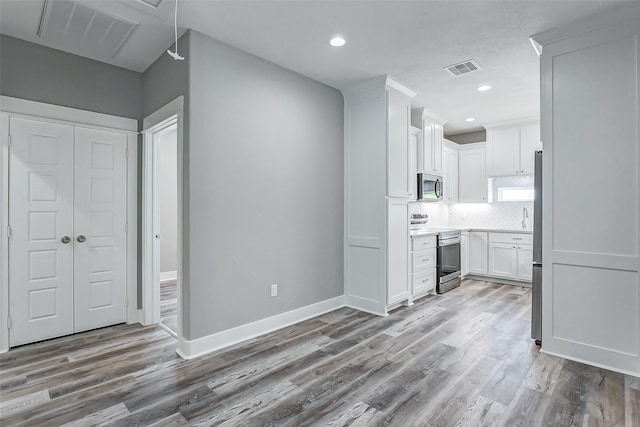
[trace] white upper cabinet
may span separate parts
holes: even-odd
[[[425,173],[442,176],[443,174],[443,127],[444,121],[431,113],[427,112],[424,108],[421,108],[412,110],[411,117],[411,123],[422,130],[418,142],[418,173]]]
[[[487,176],[491,177],[534,174],[534,155],[535,151],[543,149],[540,140],[540,126],[537,122],[524,125],[514,124],[495,127],[487,124]]]
[[[465,149],[459,151],[459,166],[458,201],[466,203],[487,203],[488,185],[486,170],[486,149],[482,146],[481,148]]]
[[[524,126],[520,128],[520,161],[521,173],[530,175],[534,174],[535,156],[535,152],[542,150],[542,146],[540,134],[540,125],[536,122],[535,124]]]
[[[412,169],[411,164],[415,155],[412,153],[410,135],[411,110],[410,103],[410,97],[405,94],[388,87],[387,92],[387,195],[393,197],[416,198],[412,188],[416,180],[415,173]]]
[[[448,203],[454,203],[458,201],[459,187],[458,176],[459,172],[459,168],[458,164],[459,160],[459,156],[458,151],[447,148],[443,148],[443,167],[444,189],[444,200]]]
[[[420,136],[420,129],[411,125],[410,129],[409,144],[409,168],[410,190],[411,195],[410,198],[414,201],[417,197],[417,152],[418,140]]]

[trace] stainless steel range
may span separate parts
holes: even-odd
[[[461,234],[460,230],[450,229],[440,229],[437,238],[437,283],[436,290],[439,295],[460,286],[461,280]]]

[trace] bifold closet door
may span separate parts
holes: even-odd
[[[73,306],[73,220],[74,128],[70,126],[17,118],[10,118],[11,145],[9,194],[11,234],[9,242],[10,272],[10,339],[13,346],[74,333]]]
[[[126,152],[127,138],[125,134],[75,127],[75,141],[74,268],[74,294],[75,332],[83,331],[124,322],[126,318]]]

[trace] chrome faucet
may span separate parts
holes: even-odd
[[[525,229],[526,229],[526,220],[529,216],[528,211],[526,207],[527,206],[523,207],[523,211],[522,228]]]

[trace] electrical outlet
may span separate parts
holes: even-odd
[[[276,297],[278,293],[278,285],[276,284],[272,284],[271,287],[271,297]]]

